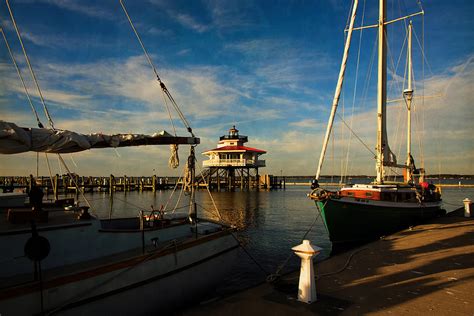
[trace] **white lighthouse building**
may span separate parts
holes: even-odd
[[[203,155],[209,156],[209,160],[203,161],[203,167],[208,168],[206,174],[209,184],[217,184],[217,188],[220,189],[222,182],[231,189],[235,187],[238,181],[240,183],[240,188],[251,187],[252,176],[258,184],[258,168],[265,167],[265,160],[259,159],[259,156],[267,152],[256,148],[248,147],[244,145],[248,140],[248,136],[239,135],[239,131],[233,126],[229,131],[229,133],[220,137],[217,148],[203,152]],[[255,171],[255,175],[251,176],[251,171]]]

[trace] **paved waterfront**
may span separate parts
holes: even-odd
[[[310,305],[296,301],[298,274],[285,275],[277,285],[264,284],[222,299],[195,307],[181,313],[180,315],[359,315],[474,315],[474,218],[464,218],[460,212],[454,212],[448,216],[436,219],[432,222],[414,227],[361,247],[333,257],[316,265],[318,301]]]

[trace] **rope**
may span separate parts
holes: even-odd
[[[9,0],[6,0],[6,4],[8,8],[12,22],[16,31],[17,35],[18,38],[21,45],[22,49],[24,55],[29,69],[32,77],[35,83],[45,114],[48,119],[50,125],[53,130],[55,130],[54,124],[46,105],[40,88],[34,72],[32,67],[27,53],[21,37],[20,32],[18,28],[8,1]]]
[[[176,169],[179,165],[178,145],[179,144],[170,144],[171,155],[168,162],[168,166],[173,169]]]
[[[181,188],[180,193],[174,207],[172,211],[172,214],[174,214],[176,210],[177,209],[182,196],[184,192],[184,185],[182,185]],[[182,181],[184,181],[184,177],[181,177]],[[176,187],[178,183],[177,181],[176,185]]]
[[[176,191],[179,181],[181,180],[183,176],[181,176],[177,178],[175,185],[163,208],[163,210],[166,210],[168,205],[171,200],[173,196]],[[172,212],[173,213],[174,213],[176,209],[181,197],[181,192],[178,198],[178,199],[178,200]],[[183,172],[184,174],[184,170],[183,168]]]
[[[350,127],[353,128],[353,121],[355,109],[356,96],[357,92],[359,67],[360,65],[360,56],[361,52],[362,40],[363,30],[360,31],[357,58],[357,62],[355,76],[354,88],[351,113],[351,118]],[[352,136],[351,132],[350,135],[347,146],[345,166],[344,167],[343,176],[340,181],[345,182],[345,177],[347,176],[348,172],[349,161]],[[364,1],[361,20],[361,24],[364,25],[365,17],[365,7],[366,1]]]
[[[259,269],[267,275],[269,275],[268,271],[255,259],[235,235],[232,231],[231,234],[234,238],[239,244],[239,245],[253,262],[259,267]]]
[[[95,212],[93,209],[90,203],[86,197],[85,196],[83,190],[80,189],[76,181],[68,167],[60,154],[57,154],[59,159],[67,171],[67,172],[74,184],[76,188],[81,194],[82,197],[93,213],[95,216]]]
[[[204,177],[202,170],[198,164],[197,164],[199,171],[205,185],[207,191],[214,207],[220,221],[222,221],[222,217],[213,197],[211,193],[208,185]]]
[[[341,114],[335,113],[342,122],[349,130],[369,152],[374,155],[375,158],[376,154],[369,148],[367,144],[364,143],[364,142],[355,132],[347,123],[340,115]]]
[[[328,276],[340,273],[344,271],[348,266],[354,255],[364,250],[366,250],[369,248],[365,247],[356,250],[352,252],[346,261],[343,267],[340,269],[336,271],[322,274],[316,276],[316,279],[320,279],[319,278]]]
[[[172,120],[172,115],[168,105],[168,103],[166,99],[164,91],[162,89],[162,95],[161,93],[163,100],[164,105],[165,103],[165,107],[167,111],[171,125],[172,125],[173,131],[175,136],[177,135],[176,130],[173,119]]]
[[[181,111],[178,105],[159,76],[155,66],[152,61],[147,51],[139,34],[136,29],[126,8],[123,0],[119,0],[119,1],[124,12],[132,29],[135,34],[140,45],[145,55],[147,60],[151,67],[159,83],[163,93],[166,95],[175,109],[183,123],[187,129],[190,134],[194,137],[192,130],[188,122]],[[174,124],[173,127],[174,129]]]
[[[24,88],[26,96],[37,122],[37,124],[39,128],[43,128],[44,127],[40,120],[37,112],[32,102],[31,98],[24,80],[20,70],[12,52],[9,44],[5,34],[2,27],[0,27],[0,33],[1,31],[3,37],[10,56],[14,65],[20,80]]]
[[[53,177],[49,160],[48,155],[49,154],[45,153],[45,158],[47,163],[50,179],[52,186],[55,198],[56,197],[57,189],[57,185],[56,187],[54,180],[53,182]]]
[[[285,267],[288,262],[293,255],[293,253],[290,253],[284,261],[277,269],[275,273],[273,274],[268,275],[266,279],[267,282],[274,282],[278,279],[280,278],[281,274],[280,275],[281,270]],[[318,212],[317,217],[316,215],[315,219],[303,236],[300,241],[300,242],[304,242],[303,241],[315,225],[321,214],[321,212]]]

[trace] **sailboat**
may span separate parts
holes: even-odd
[[[54,208],[40,209],[11,208],[1,210],[0,223],[0,314],[5,315],[109,315],[143,315],[172,313],[186,304],[198,300],[211,291],[223,280],[235,260],[239,243],[232,233],[232,228],[220,222],[199,218],[195,201],[195,146],[200,142],[186,123],[190,136],[177,136],[163,132],[152,135],[128,134],[105,135],[98,134],[85,135],[53,127],[45,128],[40,124],[39,128],[20,127],[13,123],[0,121],[0,154],[18,154],[30,151],[57,155],[62,163],[61,153],[70,153],[97,148],[150,145],[189,145],[190,153],[187,162],[187,186],[190,190],[189,213],[179,216],[168,214],[163,210],[136,211],[136,217],[100,219],[91,214],[86,206],[77,212],[63,208],[59,202]],[[160,86],[170,102],[175,103],[164,83],[157,75]]]
[[[312,191],[309,196],[315,203],[322,216],[332,242],[333,246],[364,242],[373,240],[418,223],[424,220],[443,214],[441,194],[439,188],[424,181],[424,168],[416,169],[411,151],[411,113],[414,90],[412,84],[412,64],[411,49],[412,23],[408,27],[408,85],[403,94],[407,110],[407,156],[405,164],[397,164],[395,155],[391,151],[389,146],[386,128],[387,104],[387,25],[400,20],[404,20],[425,13],[421,11],[388,22],[386,13],[386,0],[379,0],[379,15],[377,24],[358,28],[354,27],[358,1],[355,0],[353,6],[338,80],[315,179],[313,180]],[[355,30],[370,27],[378,28],[378,62],[376,154],[375,152],[376,178],[371,184],[354,184],[346,185],[337,190],[332,190],[321,188],[318,182],[333,124],[341,91],[352,33]],[[402,168],[404,177],[403,182],[388,182],[385,173],[385,168]]]

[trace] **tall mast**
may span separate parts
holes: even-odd
[[[385,23],[386,17],[386,0],[379,0],[378,41],[378,73],[377,96],[377,127],[376,166],[377,174],[376,183],[383,183],[384,171],[384,150],[386,145],[386,81],[387,77],[386,70],[387,59],[386,52],[386,27]]]
[[[411,105],[413,96],[412,81],[412,22],[410,21],[408,29],[408,46],[407,50],[408,66],[408,73],[407,88],[403,92],[404,97],[406,101],[407,109],[407,156],[406,165],[407,169],[406,174],[406,182],[412,182],[412,169],[411,146]]]
[[[329,118],[325,136],[318,166],[316,174],[316,179],[318,180],[320,175],[321,169],[323,164],[328,143],[331,133],[332,127],[334,120],[340,96],[346,67],[351,40],[353,29],[355,19],[358,5],[358,0],[355,0],[354,3],[351,18],[347,36],[344,49],[343,57],[340,70],[335,92],[332,105],[331,113]]]

